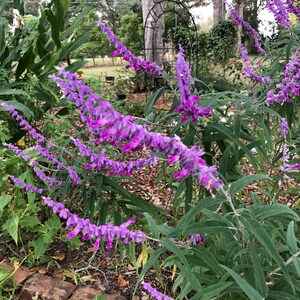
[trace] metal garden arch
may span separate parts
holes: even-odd
[[[190,36],[186,38],[191,42],[188,46],[193,51],[186,51],[187,58],[190,62],[194,73],[197,75],[198,53],[198,43],[199,43],[196,24],[187,6],[181,0],[153,0],[153,5],[144,18],[144,58],[147,60],[155,61],[164,66],[167,62],[165,56],[165,54],[171,51],[174,55],[174,50],[176,51],[179,49],[174,49],[175,45],[171,45],[170,43],[165,43],[164,37],[159,37],[157,36],[161,19],[168,14],[174,15],[175,27],[177,26],[178,19],[180,19],[181,23],[185,24]],[[157,38],[162,38],[163,42],[158,45],[156,44]],[[158,33],[166,35],[166,31]],[[193,31],[193,36],[190,32]]]

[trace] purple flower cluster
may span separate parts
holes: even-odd
[[[272,81],[270,77],[264,77],[257,74],[251,69],[248,62],[251,60],[247,57],[248,53],[246,49],[245,49],[242,43],[240,43],[240,47],[242,59],[244,63],[244,70],[243,75],[248,77],[251,80],[255,82],[262,83],[271,83],[271,81]]]
[[[261,46],[261,38],[257,31],[246,21],[240,18],[236,11],[230,3],[229,4],[227,0],[224,0],[224,2],[228,8],[228,9],[230,12],[230,17],[234,22],[237,25],[241,25],[247,29],[249,33],[249,34],[253,36],[255,45],[258,52],[260,53],[264,53],[265,51]]]
[[[191,244],[196,245],[200,245],[204,244],[205,239],[207,235],[205,234],[193,234],[189,236],[189,238],[188,242]]]
[[[62,169],[63,165],[62,163],[58,161],[58,159],[51,154],[48,149],[45,148],[39,145],[32,147],[32,149],[36,150],[44,157],[50,162],[58,167],[56,168],[58,169]]]
[[[52,188],[56,183],[59,187],[60,186],[62,185],[62,181],[58,181],[55,177],[52,177],[48,176],[38,168],[35,167],[39,164],[37,163],[32,165],[34,173],[35,173],[37,177],[45,183],[48,183],[50,188]]]
[[[71,166],[68,166],[67,170],[70,177],[73,181],[72,183],[72,187],[74,187],[76,185],[81,185],[82,183],[82,182],[76,171],[75,172]]]
[[[280,25],[284,27],[289,27],[291,24],[291,22],[289,18],[289,11],[287,10],[286,3],[285,3],[281,0],[267,0],[266,5],[268,9],[272,12],[275,18],[275,19],[279,24]]]
[[[19,158],[23,158],[25,162],[28,162],[31,158],[31,157],[27,155],[21,150],[16,146],[12,145],[14,144],[8,143],[3,143],[4,146],[12,150]]]
[[[27,184],[23,181],[22,180],[11,175],[10,176],[11,180],[21,188],[31,192],[34,193],[42,194],[43,193],[43,189],[35,187],[30,184]]]
[[[37,176],[40,179],[44,182],[45,182],[49,183],[49,187],[52,188],[55,183],[60,186],[62,183],[61,181],[57,181],[57,179],[52,177],[47,176],[47,175],[38,168],[36,167],[40,165],[39,164],[38,162],[34,161],[33,163],[32,161],[31,167],[32,167],[34,172]],[[10,149],[15,153],[17,154],[19,158],[23,158],[25,162],[28,162],[31,158],[31,157],[27,155],[26,156],[24,152],[17,147],[11,144],[5,143],[3,143],[4,146]]]
[[[37,132],[35,128],[34,128],[25,120],[23,116],[20,116],[13,106],[2,103],[1,105],[5,107],[16,120],[19,121],[19,125],[25,130],[28,131],[31,136],[36,140],[41,143],[44,143],[46,140],[46,138],[42,135]]]
[[[49,197],[43,197],[44,202],[47,206],[51,207],[53,212],[57,214],[62,218],[66,220],[66,226],[69,228],[73,228],[73,230],[67,234],[67,238],[71,238],[78,235],[81,231],[83,240],[95,239],[94,247],[98,249],[100,241],[106,241],[107,243],[106,248],[107,250],[111,249],[114,240],[119,240],[123,243],[126,244],[130,242],[135,242],[140,243],[146,241],[146,235],[142,231],[138,230],[134,232],[129,230],[127,227],[132,224],[135,220],[135,218],[132,218],[127,221],[119,226],[116,226],[112,224],[107,224],[98,226],[91,223],[89,219],[83,219],[79,218],[76,214],[72,214],[63,204],[59,202],[55,202]]]
[[[285,68],[284,77],[280,83],[275,86],[279,90],[277,94],[272,89],[267,93],[267,97],[265,103],[270,106],[276,103],[283,104],[286,102],[291,103],[292,101],[291,96],[293,95],[300,96],[300,61],[299,63],[300,56],[300,52],[298,51],[293,54],[290,62],[286,64]]]
[[[282,165],[280,167],[280,172],[284,173],[283,174],[283,178],[286,179],[290,180],[290,178],[287,174],[287,173],[299,168],[300,168],[300,164],[298,164],[290,165],[289,162],[290,159],[289,148],[287,144],[288,126],[287,120],[284,118],[282,118],[281,121],[281,132],[280,132],[283,136],[284,140],[283,147]],[[282,184],[281,180],[280,182],[279,180],[279,186],[283,185]]]
[[[102,167],[108,168],[110,170],[110,175],[118,175],[123,176],[125,175],[130,176],[133,171],[139,172],[143,168],[148,165],[153,165],[154,167],[157,163],[156,157],[151,155],[147,158],[142,158],[135,161],[124,162],[120,162],[110,159],[105,156],[105,149],[102,149],[101,153],[97,154],[93,152],[89,149],[77,139],[71,137],[71,139],[78,148],[81,155],[84,156],[89,157],[90,163],[84,166],[87,169],[97,168],[97,170],[101,170]]]
[[[183,111],[183,118],[180,120],[183,122],[187,120],[192,120],[192,122],[196,123],[198,117],[211,117],[211,107],[200,107],[195,104],[200,100],[200,96],[196,95],[192,95],[190,90],[189,85],[194,83],[192,80],[190,67],[189,62],[185,61],[185,57],[183,48],[179,45],[179,52],[176,57],[177,57],[176,64],[177,73],[176,73],[178,81],[179,90],[180,94],[180,105],[174,110],[179,113]]]
[[[109,42],[115,46],[116,50],[112,53],[111,52],[111,56],[122,56],[125,61],[129,62],[129,64],[125,68],[129,68],[133,67],[137,73],[144,72],[150,73],[152,77],[162,74],[163,70],[163,69],[157,66],[153,63],[148,61],[143,60],[137,57],[120,42],[110,29],[104,24],[99,21],[97,23],[101,29],[106,35],[109,39]]]
[[[165,295],[158,291],[154,288],[148,283],[144,282],[141,283],[144,289],[154,298],[158,300],[174,300],[174,299],[166,295]]]
[[[185,178],[193,174],[199,182],[209,190],[216,188],[217,190],[223,183],[217,176],[217,169],[215,165],[211,166],[207,166],[201,156],[205,153],[202,149],[196,146],[189,148],[180,141],[179,137],[167,137],[157,133],[147,131],[144,127],[133,122],[131,116],[124,116],[114,110],[109,102],[105,101],[101,101],[99,95],[93,94],[89,88],[74,74],[70,73],[59,67],[59,73],[64,79],[52,75],[51,77],[57,84],[68,100],[75,100],[76,105],[81,106],[81,119],[86,123],[90,132],[98,137],[96,142],[107,141],[115,147],[120,147],[123,152],[135,151],[147,146],[153,151],[162,153],[168,156],[168,160],[170,164],[178,161],[182,169],[174,175],[175,179]]]

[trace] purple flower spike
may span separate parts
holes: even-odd
[[[18,113],[14,108],[13,106],[4,103],[0,104],[7,109],[14,118],[18,121],[19,121],[20,126],[23,127],[24,130],[28,131],[31,136],[36,140],[41,143],[44,143],[46,140],[46,138],[42,135],[36,132],[36,130],[21,116]]]
[[[285,3],[281,0],[267,0],[267,7],[273,14],[275,18],[275,19],[279,24],[280,25],[284,27],[289,27],[291,24],[291,22],[289,18],[289,13],[288,8]]]
[[[284,73],[282,74],[284,77],[280,83],[275,86],[278,90],[278,94],[274,90],[270,90],[267,94],[267,97],[265,103],[269,106],[273,105],[277,103],[282,105],[286,102],[291,104],[292,100],[291,97],[294,95],[299,97],[300,85],[300,52],[296,51],[292,56],[290,62],[286,64]]]
[[[196,245],[200,245],[204,244],[205,239],[207,235],[205,234],[193,234],[189,236],[189,238],[188,242],[191,244]]]
[[[149,294],[149,295],[158,300],[174,300],[174,299],[168,296],[163,294],[154,288],[148,283],[144,282],[141,283],[143,287]]]
[[[247,51],[244,47],[242,43],[240,43],[240,47],[242,59],[244,63],[244,67],[245,67],[243,74],[249,78],[251,80],[255,82],[262,83],[271,83],[271,81],[272,81],[270,77],[263,77],[256,74],[250,67],[248,63],[251,60],[247,57],[248,53]]]
[[[282,134],[284,139],[282,155],[282,165],[281,165],[279,170],[283,173],[283,178],[289,180],[290,180],[290,177],[286,174],[293,171],[296,169],[299,169],[300,165],[300,164],[297,164],[291,165],[289,162],[290,159],[289,148],[287,144],[288,126],[287,120],[284,118],[282,118],[281,121],[281,129],[280,133]],[[279,186],[283,185],[282,184],[282,181],[279,181]]]
[[[77,76],[59,68],[59,74],[64,80],[53,75],[51,77],[61,89],[65,97],[76,102],[80,97],[79,103],[81,120],[86,123],[88,129],[96,138],[98,142],[106,141],[113,146],[121,148],[124,151],[136,151],[145,147],[149,147],[151,151],[162,153],[168,157],[176,157],[182,172],[177,175],[179,179],[191,175],[195,176],[198,182],[210,190],[217,189],[222,185],[222,181],[216,176],[218,175],[216,166],[206,166],[205,161],[201,157],[205,151],[198,147],[187,148],[178,137],[167,137],[155,132],[150,132],[144,127],[134,123],[131,116],[124,116],[113,109],[111,104],[106,101],[102,101],[98,95],[91,93]],[[102,166],[111,168],[113,173],[117,170],[116,165],[121,166],[121,163],[115,165],[115,162],[106,158],[103,152],[100,155],[93,153],[77,140],[73,140],[83,154],[90,157],[90,163],[86,165],[86,168],[96,168],[101,171]],[[124,172],[129,171],[136,165],[129,162],[124,168]],[[86,89],[85,97],[81,98],[79,90]],[[105,133],[113,128],[116,134],[110,135]],[[148,162],[152,164],[155,160],[150,157]],[[143,165],[144,161],[138,161]],[[121,174],[118,169],[117,174]],[[195,100],[192,96],[190,99]]]
[[[224,0],[224,2],[228,8],[228,9],[230,12],[230,17],[234,22],[237,25],[241,25],[246,28],[251,36],[253,36],[255,45],[258,52],[263,53],[266,51],[261,47],[261,38],[257,31],[254,29],[252,27],[249,23],[240,18],[239,16],[231,4],[228,3],[228,0]]]
[[[133,67],[137,73],[144,72],[150,73],[152,78],[163,73],[163,69],[159,67],[153,63],[148,61],[145,61],[137,57],[122,44],[108,27],[104,24],[99,21],[98,20],[98,24],[101,29],[106,35],[109,39],[110,43],[115,45],[116,50],[110,54],[112,55],[110,56],[120,56],[122,55],[124,60],[130,63],[125,68],[129,68]]]
[[[211,117],[211,107],[202,107],[195,105],[200,99],[200,97],[196,95],[192,95],[189,86],[191,83],[193,86],[194,82],[192,80],[190,67],[189,62],[185,61],[185,57],[183,48],[179,45],[179,53],[177,54],[176,67],[177,71],[176,75],[177,75],[179,89],[180,95],[180,105],[174,110],[179,113],[182,112],[184,117],[180,120],[183,122],[187,120],[191,120],[192,122],[196,123],[198,117]]]
[[[77,215],[73,214],[65,207],[63,203],[58,202],[54,202],[50,197],[42,197],[45,204],[51,208],[53,212],[57,214],[62,218],[66,220],[66,225],[68,228],[72,228],[74,229],[67,234],[67,238],[70,239],[76,236],[80,233],[82,233],[82,239],[85,240],[91,239],[95,239],[94,247],[98,249],[100,241],[107,241],[106,248],[108,251],[112,247],[114,240],[119,240],[123,243],[126,244],[130,242],[135,242],[140,243],[146,241],[146,235],[142,231],[138,230],[134,232],[129,230],[127,227],[131,225],[135,220],[135,218],[132,218],[127,221],[119,226],[115,226],[111,224],[106,224],[98,226],[91,223],[89,219],[80,219]]]

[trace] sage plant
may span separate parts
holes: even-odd
[[[197,121],[198,117],[211,117],[211,107],[202,107],[197,105],[198,101],[200,100],[200,96],[196,95],[192,95],[192,93],[189,86],[194,84],[191,74],[191,70],[189,62],[185,61],[185,57],[183,48],[179,45],[179,52],[176,56],[176,75],[177,77],[180,96],[180,104],[175,110],[174,112],[183,113],[183,118],[182,116],[181,122],[185,122],[186,120],[190,120],[194,123],[198,122]]]
[[[218,177],[216,165],[207,166],[204,160],[201,156],[204,154],[204,150],[197,146],[189,148],[177,137],[168,137],[156,132],[150,132],[144,127],[133,122],[131,116],[124,116],[114,110],[109,102],[101,100],[99,95],[93,94],[88,86],[84,85],[77,75],[69,72],[62,68],[57,68],[60,76],[50,75],[60,88],[64,96],[69,100],[74,100],[76,105],[80,110],[81,120],[87,124],[87,127],[95,137],[95,142],[100,143],[105,141],[115,147],[119,147],[124,152],[136,151],[148,146],[151,151],[163,153],[168,156],[168,160],[169,164],[177,162],[180,164],[181,170],[174,174],[174,179],[188,178],[191,174],[198,180],[200,184],[210,190],[219,188],[223,183]]]

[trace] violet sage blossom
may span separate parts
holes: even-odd
[[[278,92],[271,90],[267,93],[267,97],[265,103],[269,106],[277,103],[282,105],[286,102],[291,104],[293,95],[298,96],[300,95],[300,52],[296,51],[292,56],[290,62],[285,65],[284,77],[280,83],[276,84],[276,88]]]
[[[104,24],[99,21],[97,23],[101,29],[106,35],[109,39],[109,43],[114,44],[116,50],[110,54],[113,56],[121,55],[125,61],[129,62],[129,64],[125,68],[129,68],[133,67],[137,73],[144,72],[150,73],[152,78],[163,73],[163,69],[159,67],[152,62],[146,61],[137,57],[120,42],[110,29]]]
[[[283,178],[288,180],[292,179],[287,175],[287,173],[299,168],[300,166],[300,164],[297,164],[291,165],[289,162],[290,159],[289,148],[287,144],[288,126],[287,120],[284,118],[281,119],[281,124],[280,126],[281,130],[280,132],[283,137],[284,141],[283,142],[282,161],[282,165],[281,165],[279,170],[283,173]],[[282,181],[280,179],[279,184],[280,187],[282,185]]]
[[[188,243],[195,245],[200,245],[204,244],[205,239],[207,235],[205,234],[193,234],[189,236]]]
[[[228,0],[224,0],[224,2],[228,8],[228,9],[230,12],[230,17],[234,22],[237,25],[241,25],[246,28],[250,35],[252,35],[254,39],[255,46],[258,52],[263,53],[266,51],[261,47],[261,38],[257,31],[246,21],[240,18],[238,14],[231,4],[228,3]]]
[[[271,83],[271,81],[272,81],[270,77],[264,77],[257,74],[251,69],[248,62],[250,61],[250,58],[247,57],[248,52],[247,51],[244,47],[242,43],[240,43],[240,47],[242,59],[244,64],[244,70],[243,74],[249,78],[252,81],[260,83]]]
[[[11,115],[12,116],[18,121],[20,126],[25,130],[36,140],[41,143],[43,143],[47,140],[46,139],[44,136],[37,132],[35,128],[34,128],[20,115],[18,113],[14,108],[14,107],[5,103],[0,104],[7,109]]]
[[[180,105],[174,110],[177,112],[182,112],[183,116],[181,120],[183,122],[187,120],[191,120],[192,122],[196,123],[198,117],[211,117],[211,107],[200,107],[195,104],[200,100],[200,96],[196,95],[192,95],[189,86],[194,84],[193,80],[192,82],[191,70],[189,62],[185,61],[185,57],[183,48],[179,45],[179,52],[176,57],[177,57],[176,64],[178,84],[180,96]]]
[[[149,154],[148,158],[141,158],[135,161],[124,162],[120,162],[110,159],[105,156],[105,149],[101,150],[100,155],[93,152],[77,139],[70,137],[71,141],[72,140],[82,156],[89,157],[90,163],[85,165],[85,169],[96,169],[100,171],[102,167],[110,169],[109,175],[118,175],[123,176],[125,175],[130,176],[133,171],[139,172],[143,168],[149,165],[155,166],[157,164],[157,160],[155,156]]]
[[[67,234],[67,238],[71,239],[72,237],[77,236],[80,232],[82,235],[82,240],[88,240],[90,239],[95,240],[94,245],[95,248],[98,248],[101,241],[107,242],[106,247],[107,250],[110,250],[112,246],[114,240],[119,240],[123,243],[126,244],[130,242],[135,242],[140,243],[146,241],[146,235],[142,231],[138,230],[134,231],[135,232],[131,231],[127,228],[136,221],[134,217],[119,226],[116,226],[112,224],[96,225],[91,223],[89,219],[83,219],[72,213],[65,207],[63,203],[58,202],[54,202],[50,197],[42,197],[45,204],[51,208],[53,212],[59,215],[59,217],[66,220],[66,226],[69,228],[74,228]]]
[[[26,192],[29,191],[33,193],[43,194],[43,189],[39,188],[36,187],[31,185],[32,184],[27,184],[22,180],[11,175],[10,176],[11,180],[19,187],[26,190]]]
[[[168,296],[163,294],[157,290],[153,287],[152,287],[150,283],[143,282],[141,283],[143,287],[149,294],[149,295],[158,300],[174,300],[174,299]]]
[[[217,166],[207,166],[204,160],[201,156],[205,153],[204,150],[196,146],[189,148],[177,137],[169,137],[161,135],[160,133],[150,132],[144,127],[134,123],[131,116],[124,116],[114,110],[109,102],[101,100],[99,95],[93,94],[89,88],[80,80],[76,74],[72,74],[68,72],[63,68],[58,68],[59,74],[64,80],[52,74],[51,77],[57,84],[60,88],[62,92],[68,100],[74,100],[79,108],[82,121],[86,123],[90,132],[96,136],[96,141],[101,142],[106,141],[114,147],[119,147],[124,152],[134,151],[148,147],[155,152],[160,152],[168,156],[168,160],[175,162],[174,157],[181,167],[179,172],[175,173],[174,178],[179,179],[194,175],[201,185],[210,190],[215,188],[218,189],[223,183],[217,176]]]
[[[291,22],[289,18],[289,12],[288,10],[285,2],[281,0],[267,0],[266,5],[267,9],[272,12],[275,18],[275,19],[279,24],[280,25],[284,27],[289,27],[291,24]]]

